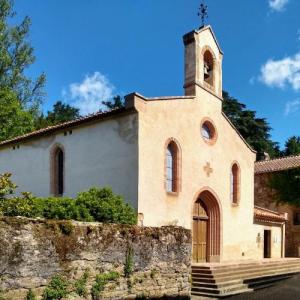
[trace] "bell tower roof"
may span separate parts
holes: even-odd
[[[201,27],[197,30],[194,30],[184,35],[183,38],[184,44],[189,43],[190,40],[193,39],[193,38],[195,34],[199,34],[207,30],[209,30],[219,51],[222,55],[224,54],[218,42],[215,34],[211,26],[210,25],[206,25]]]

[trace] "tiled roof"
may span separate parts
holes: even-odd
[[[26,140],[40,136],[45,135],[61,130],[76,127],[83,124],[95,121],[103,120],[104,119],[120,114],[124,112],[131,112],[135,110],[131,108],[119,108],[117,109],[113,109],[109,111],[96,113],[70,121],[63,123],[57,125],[51,126],[25,134],[11,139],[0,142],[0,147],[8,145],[13,144]]]
[[[264,161],[260,161],[255,163],[255,174],[268,173],[296,168],[300,167],[300,155],[296,155],[298,156],[290,156],[277,159],[268,160]]]
[[[266,209],[261,207],[255,206],[254,207],[254,217],[256,221],[278,222],[284,222],[288,219],[287,218],[286,214],[283,213],[283,214]]]

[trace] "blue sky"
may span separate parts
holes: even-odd
[[[30,40],[35,49],[36,62],[27,73],[34,77],[43,71],[47,74],[45,110],[50,109],[55,100],[63,100],[81,108],[82,113],[88,113],[98,108],[99,96],[106,98],[116,94],[123,95],[135,91],[147,96],[183,95],[183,50],[182,35],[200,26],[197,12],[199,0],[42,0],[15,0],[15,8],[18,14],[17,20],[27,15],[31,17],[32,21]],[[209,7],[209,16],[208,23],[211,24],[224,53],[223,76],[223,88],[247,105],[251,109],[257,110],[259,117],[266,117],[273,129],[272,133],[273,139],[283,144],[290,135],[300,135],[300,0],[253,0],[249,1],[233,0],[205,0]]]

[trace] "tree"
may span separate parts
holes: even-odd
[[[275,195],[277,202],[281,202],[290,204],[300,206],[300,168],[293,169],[287,170],[281,172],[275,173],[271,176],[270,183],[269,182],[270,187],[276,191],[276,195]],[[289,138],[285,144],[285,148],[282,152],[283,156],[296,155],[300,155],[300,137],[292,136],[294,137]]]
[[[10,21],[15,15],[13,8],[13,2],[10,0],[0,0],[0,139],[1,141],[15,137],[15,136],[24,134],[34,129],[34,120],[44,95],[43,90],[45,79],[45,74],[39,75],[37,79],[33,80],[25,74],[26,69],[34,63],[35,59],[32,46],[27,41],[30,25],[30,20],[27,16],[19,25],[12,25]]]
[[[65,104],[60,101],[58,101],[53,105],[53,109],[52,111],[48,111],[46,116],[45,117],[43,113],[37,118],[35,126],[37,130],[38,129],[58,124],[76,119],[80,117],[79,109],[71,106],[69,104]]]
[[[9,89],[15,93],[23,109],[28,108],[36,110],[39,106],[44,96],[43,89],[45,81],[45,75],[43,74],[39,75],[35,81],[25,75],[25,70],[36,61],[33,52],[33,48],[27,40],[31,22],[29,17],[25,17],[23,21],[18,25],[13,25],[8,21],[17,14],[13,10],[13,0],[0,0],[0,90],[5,89]]]
[[[283,155],[286,156],[295,155],[299,155],[300,153],[300,137],[295,136],[291,136],[287,141],[285,145],[285,149],[283,151]]]
[[[249,110],[246,107],[246,105],[241,103],[236,99],[230,96],[227,92],[223,91],[223,111],[244,138],[258,153],[258,158],[265,152],[269,153],[270,157],[275,157],[280,155],[279,144],[271,140],[270,132],[271,128],[265,118],[257,118],[255,111]]]
[[[113,99],[108,101],[102,101],[102,104],[106,107],[111,110],[112,109],[123,108],[125,105],[124,100],[121,96],[117,95],[118,96],[113,97]]]
[[[0,89],[0,141],[12,138],[17,136],[22,135],[34,129],[34,123],[31,111],[23,110],[20,102],[14,92],[8,90],[3,88],[4,89]]]

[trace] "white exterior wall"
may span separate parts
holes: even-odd
[[[72,134],[68,134],[64,137],[64,131],[59,132],[46,136],[33,139],[30,141],[19,143],[20,148],[13,150],[12,145],[4,148],[0,148],[0,173],[8,172],[13,174],[12,180],[18,185],[17,192],[27,191],[32,192],[34,195],[46,197],[50,195],[50,153],[52,148],[58,144],[63,146],[65,154],[65,167],[64,196],[74,197],[79,192],[88,189],[93,186],[103,187],[108,186],[112,188],[115,193],[122,195],[137,209],[138,163],[137,132],[138,128],[137,119],[137,114],[116,117],[88,125],[81,125],[72,129]]]

